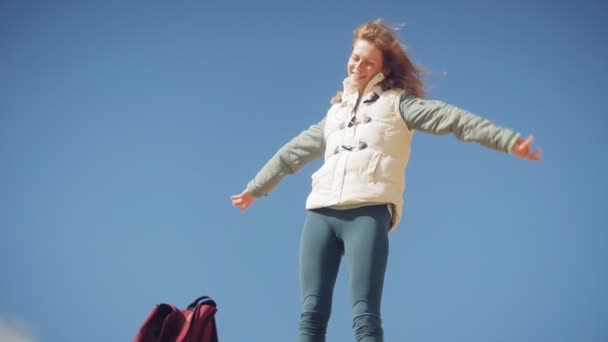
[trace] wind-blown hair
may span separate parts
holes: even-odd
[[[422,98],[425,96],[424,88],[424,84],[422,80],[422,69],[413,64],[405,50],[405,46],[400,41],[395,30],[387,25],[383,19],[378,19],[362,24],[353,32],[353,45],[357,40],[362,39],[370,42],[380,49],[383,54],[383,62],[385,79],[381,84],[384,90],[396,88],[404,89],[409,93]]]

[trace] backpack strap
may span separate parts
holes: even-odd
[[[206,296],[202,296],[193,301],[183,313],[185,314],[186,318],[184,325],[180,333],[175,340],[177,342],[216,342],[218,341],[216,324],[214,316],[217,310],[215,301]]]
[[[215,301],[208,296],[202,296],[195,299],[189,306],[188,304],[187,310],[194,310],[197,306],[205,304],[206,305],[210,305],[214,307],[217,307]]]

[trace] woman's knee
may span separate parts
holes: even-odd
[[[353,328],[357,341],[365,341],[367,337],[382,337],[383,335],[382,323],[378,305],[372,305],[366,300],[355,301],[352,308],[353,316]],[[368,339],[371,341],[382,341],[378,339]]]
[[[314,336],[325,336],[327,325],[331,311],[331,303],[329,303],[320,296],[316,295],[309,295],[304,298],[302,306],[302,311],[300,321],[300,334],[304,334]]]

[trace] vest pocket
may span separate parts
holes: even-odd
[[[382,156],[380,153],[374,152],[371,157],[370,160],[368,167],[367,174],[367,179],[369,183],[376,183],[379,179],[379,178],[381,171],[381,162]]]
[[[401,178],[399,174],[404,172],[401,167],[400,169],[399,163],[396,159],[378,152],[372,154],[368,168],[367,176],[369,183],[387,182],[395,184],[397,186],[401,186],[401,182],[399,181]]]
[[[327,172],[328,174],[327,169],[328,169],[324,163],[316,172],[315,172],[311,175],[312,185],[312,189],[316,188],[320,184],[323,179],[328,177]],[[327,181],[327,179],[324,180]]]
[[[311,175],[311,180],[312,188],[314,189],[319,183],[319,179],[320,175],[319,174],[322,168],[322,167],[319,169]]]

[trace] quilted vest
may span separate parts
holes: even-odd
[[[350,84],[347,78],[344,82],[344,90],[341,103],[335,104],[328,111],[324,127],[324,134],[326,145],[323,166],[312,175],[312,190],[307,199],[306,204],[307,209],[337,206],[349,206],[373,203],[383,203],[392,204],[394,209],[392,215],[391,230],[397,226],[401,218],[403,209],[403,194],[405,190],[405,169],[409,160],[411,139],[414,131],[408,128],[401,117],[399,109],[399,101],[403,91],[398,89],[383,91],[379,84],[385,77],[380,73],[371,80],[361,95]]]

